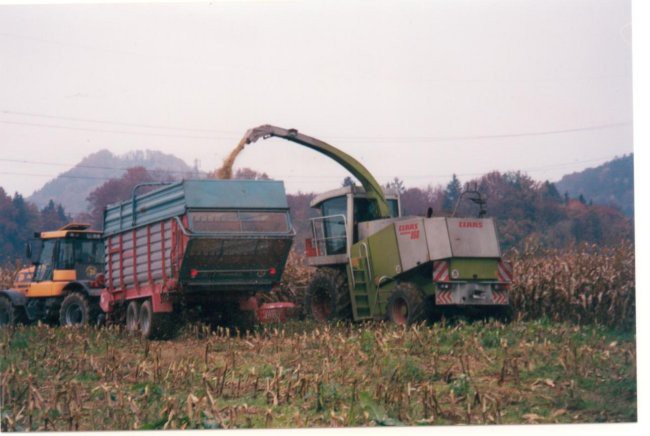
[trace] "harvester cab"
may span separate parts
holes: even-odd
[[[359,224],[380,219],[379,211],[374,202],[369,199],[367,193],[362,188],[353,184],[320,194],[311,201],[310,207],[316,209],[321,215],[310,220],[312,236],[305,241],[305,246],[309,264],[313,266],[339,264],[349,259],[350,249],[360,239]],[[387,189],[383,193],[389,208],[391,218],[400,216],[399,195],[391,189]]]
[[[306,244],[308,263],[318,268],[307,290],[304,304],[307,314],[318,320],[347,319],[389,319],[399,324],[409,324],[450,312],[491,314],[508,319],[511,315],[508,292],[513,268],[502,259],[495,223],[491,218],[485,218],[485,201],[479,192],[467,192],[467,197],[480,207],[479,218],[433,217],[431,211],[424,217],[405,217],[400,215],[399,198],[395,193],[385,192],[368,170],[358,161],[335,147],[292,129],[264,125],[248,131],[242,140],[242,144],[272,137],[276,137],[300,144],[328,156],[343,166],[361,183],[361,187],[349,186],[317,196],[310,205],[320,211],[320,216],[312,220],[312,237]]]
[[[21,320],[28,321],[58,322],[62,325],[84,324],[93,321],[99,311],[99,296],[103,287],[104,249],[101,232],[89,229],[89,224],[71,223],[57,230],[35,233],[36,241],[26,244],[26,254],[33,264],[33,268],[22,270],[21,282],[13,289],[0,291],[0,322],[11,323]],[[31,271],[30,277],[24,276]]]

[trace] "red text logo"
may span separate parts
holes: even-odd
[[[484,224],[480,221],[459,221],[459,227],[462,228],[482,228]]]

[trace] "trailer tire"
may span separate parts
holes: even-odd
[[[250,310],[244,311],[241,310],[237,307],[231,315],[228,324],[230,326],[238,331],[240,335],[244,335],[246,332],[250,332],[254,329],[257,322],[257,318],[255,312]]]
[[[133,333],[137,332],[139,329],[139,323],[140,307],[139,302],[133,300],[128,303],[126,310],[125,319],[126,330]]]
[[[410,283],[399,283],[393,291],[388,301],[387,308],[387,316],[390,321],[399,325],[409,325],[421,322],[425,320],[427,314],[425,297],[421,291],[414,285]]]
[[[140,331],[143,337],[149,339],[166,339],[171,337],[175,331],[174,326],[173,313],[155,313],[153,310],[151,300],[147,298],[140,306],[139,314],[138,318]]]
[[[336,269],[323,267],[319,269],[315,274],[308,287],[305,295],[304,308],[307,316],[317,321],[322,322],[337,320],[346,320],[351,319],[352,312],[350,294],[346,278],[342,271]]]
[[[77,326],[90,324],[96,315],[92,311],[90,303],[88,299],[84,294],[77,292],[71,292],[62,301],[59,311],[59,324],[62,326]]]
[[[14,307],[10,299],[4,296],[0,296],[0,327],[11,326],[16,323],[16,312]]]

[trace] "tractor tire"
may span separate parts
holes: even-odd
[[[387,318],[392,322],[398,325],[409,325],[418,323],[426,320],[427,316],[426,303],[425,297],[421,291],[414,285],[410,283],[399,283],[393,291],[388,301],[387,308]]]
[[[2,296],[0,299],[0,328],[15,325],[17,320],[16,311],[10,299],[6,297]]]
[[[132,333],[139,332],[139,325],[140,305],[138,301],[133,300],[129,302],[126,311],[125,318],[126,330]]]
[[[174,323],[174,318],[173,313],[154,313],[152,306],[151,300],[148,299],[140,305],[139,316],[138,316],[140,332],[143,338],[150,339],[168,339],[172,337],[175,332],[175,327],[177,323]]]
[[[59,324],[62,326],[74,326],[87,325],[92,323],[96,316],[87,297],[83,294],[78,292],[71,292],[62,301],[59,312]]]
[[[352,314],[350,293],[346,277],[342,271],[331,268],[324,267],[319,269],[315,274],[306,291],[304,303],[304,308],[307,316],[319,322],[325,322],[337,320],[348,320],[352,318]]]

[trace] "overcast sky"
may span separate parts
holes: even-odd
[[[0,187],[27,195],[92,152],[105,148],[117,154],[139,149],[153,149],[176,155],[191,165],[198,159],[201,170],[215,169],[249,127],[269,123],[294,128],[337,146],[362,161],[381,183],[398,176],[409,186],[446,183],[454,172],[464,181],[492,170],[523,170],[538,180],[557,180],[563,175],[632,152],[631,22],[629,2],[618,0],[442,0],[414,2],[294,2],[214,2],[210,4],[20,5],[0,5]],[[234,167],[251,167],[285,181],[289,191],[322,191],[339,186],[347,172],[326,157],[291,143],[275,139],[254,144],[246,149]]]

